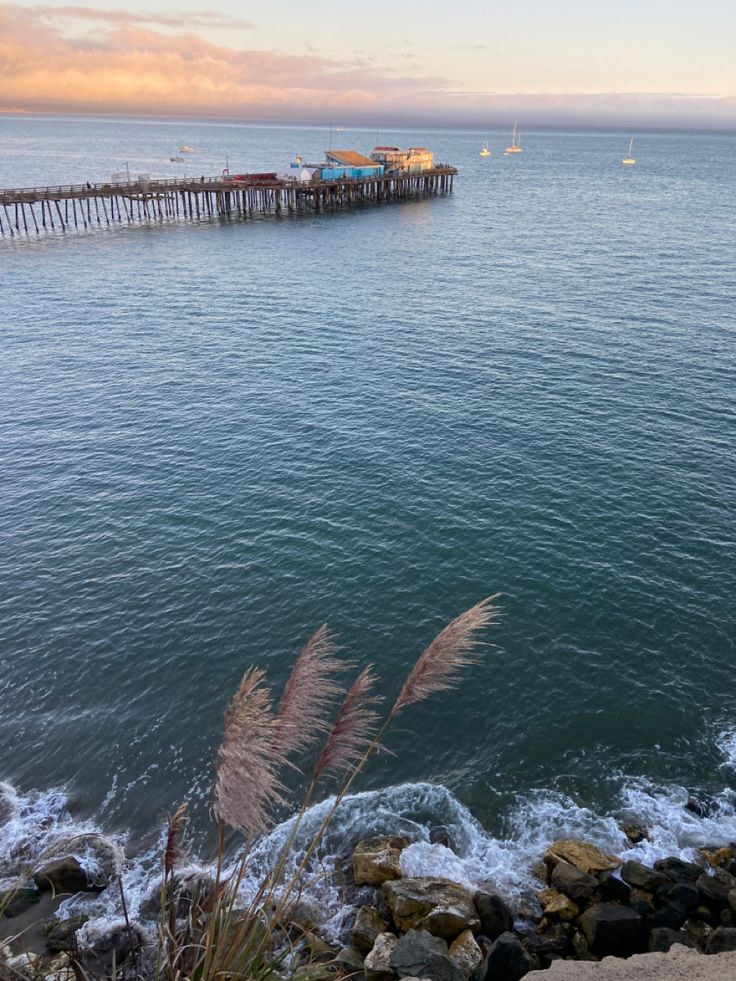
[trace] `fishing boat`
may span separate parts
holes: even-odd
[[[488,147],[488,141],[485,141],[482,148],[480,152],[480,157],[488,157],[492,154]]]
[[[520,130],[516,129],[518,124],[514,123],[512,137],[512,144],[505,149],[504,154],[506,155],[519,153],[523,152],[520,142]]]
[[[176,155],[178,156],[172,156],[169,158],[171,162],[183,162],[184,158],[181,156]]]
[[[632,136],[630,143],[627,155],[621,162],[625,165],[633,165],[636,163],[636,159],[632,156],[633,150],[633,145],[634,139]]]
[[[195,152],[194,148],[191,147],[186,145],[183,145],[179,147],[179,153],[193,153]]]

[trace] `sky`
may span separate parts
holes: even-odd
[[[383,0],[271,0],[270,4],[224,0],[147,0],[133,8],[118,0],[99,0],[88,5],[0,3],[0,111],[131,113],[220,116],[312,122],[491,126],[517,120],[523,125],[606,125],[736,129],[736,2],[721,0],[505,0],[424,0],[420,3]]]

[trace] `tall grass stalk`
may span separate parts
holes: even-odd
[[[337,656],[337,648],[324,625],[311,637],[297,658],[275,713],[262,670],[248,668],[226,714],[224,738],[218,754],[214,811],[219,823],[215,882],[203,895],[191,898],[184,918],[178,909],[183,891],[176,881],[185,808],[180,808],[171,820],[163,864],[156,981],[265,981],[282,975],[283,958],[291,945],[289,912],[300,893],[309,864],[336,812],[373,754],[381,747],[389,727],[405,708],[454,687],[465,668],[478,661],[487,645],[481,642],[481,632],[499,617],[493,595],[470,608],[441,631],[414,663],[389,711],[381,722],[377,709],[381,700],[374,692],[376,677],[372,667],[362,670],[347,691],[335,680],[350,664]],[[286,791],[280,777],[285,767],[294,768],[293,756],[313,749],[319,739],[323,739],[291,828],[271,870],[264,875],[244,908],[238,904],[254,840],[270,828],[275,811],[286,804]],[[284,873],[300,828],[322,778],[340,776],[343,780],[323,818],[290,876]],[[246,835],[235,866],[225,872],[225,825]],[[328,720],[338,696],[342,698],[332,723]]]

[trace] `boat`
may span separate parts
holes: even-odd
[[[633,165],[636,163],[636,159],[632,155],[634,138],[632,136],[630,143],[627,155],[621,162],[625,165]]]
[[[169,158],[171,162],[183,162],[184,158],[181,156],[176,155],[178,156],[172,156]]]
[[[517,124],[514,122],[512,137],[512,144],[505,149],[504,153],[505,155],[521,153],[523,152],[520,142],[520,132],[517,128]]]
[[[480,157],[487,157],[491,155],[491,152],[488,147],[488,141],[485,141],[482,148],[480,152]]]
[[[193,153],[195,152],[194,148],[191,147],[186,145],[183,145],[179,147],[179,153]]]

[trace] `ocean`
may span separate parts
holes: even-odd
[[[357,665],[374,664],[389,700],[420,651],[449,620],[487,594],[499,592],[502,614],[482,663],[466,672],[456,690],[408,710],[333,830],[335,854],[350,834],[448,825],[460,844],[457,877],[494,877],[513,895],[549,839],[576,833],[621,850],[620,820],[640,822],[652,833],[640,850],[685,854],[697,845],[736,839],[736,520],[736,277],[736,136],[656,132],[635,135],[636,167],[622,167],[630,134],[598,131],[522,131],[523,154],[504,158],[509,131],[383,131],[379,142],[427,146],[461,171],[450,196],[312,215],[149,224],[0,241],[0,455],[0,774],[15,815],[0,833],[0,878],[15,875],[19,850],[35,853],[56,834],[97,827],[127,842],[130,891],[143,890],[166,814],[190,802],[193,840],[206,853],[215,760],[225,708],[247,666],[263,666],[277,696],[300,645],[325,621]],[[116,171],[168,176],[280,169],[296,154],[320,160],[331,136],[325,129],[179,120],[0,116],[0,186],[107,180]],[[332,144],[370,151],[376,132],[353,128],[332,134]],[[196,148],[182,164],[168,160],[182,143]],[[692,796],[710,800],[704,817],[686,806]],[[431,849],[416,856],[417,870],[431,867]],[[486,138],[493,156],[478,156]]]

